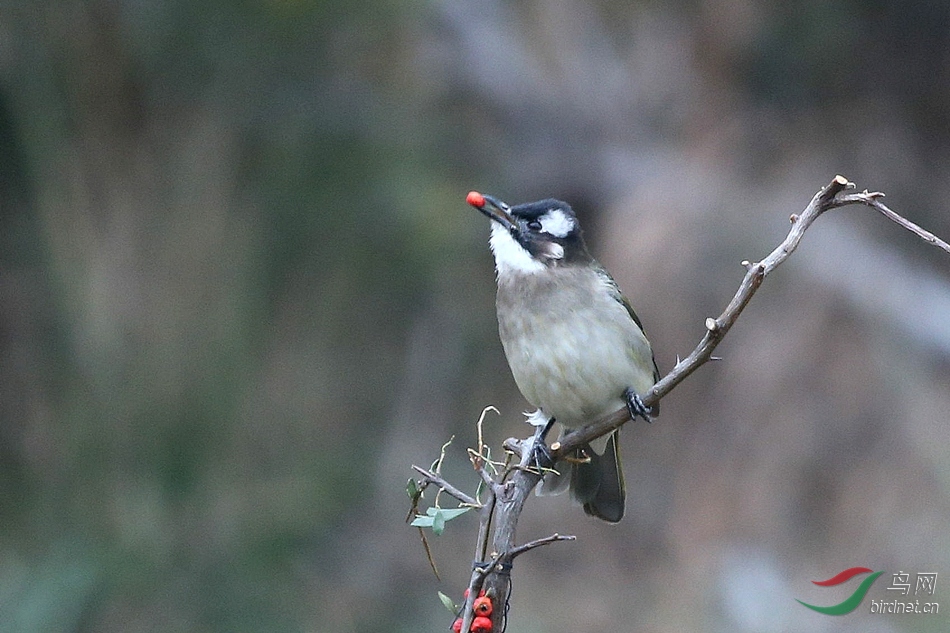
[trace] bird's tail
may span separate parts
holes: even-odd
[[[547,473],[537,489],[539,495],[550,495],[562,493],[569,488],[573,499],[582,505],[587,514],[609,522],[619,522],[623,516],[625,508],[625,487],[619,452],[619,430],[608,436],[603,453],[599,455],[589,444],[578,451],[578,457],[584,457],[587,461],[561,462],[557,464],[558,473]]]
[[[588,447],[589,463],[575,463],[572,468],[571,489],[573,498],[583,505],[584,511],[589,515],[613,523],[621,521],[625,510],[625,486],[619,451],[619,430],[608,436],[604,454],[599,455]]]

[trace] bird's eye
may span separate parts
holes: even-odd
[[[530,220],[527,225],[528,228],[534,231],[540,231],[542,228],[542,223],[538,220]]]

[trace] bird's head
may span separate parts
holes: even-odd
[[[495,258],[498,275],[505,275],[513,273],[528,274],[545,271],[551,267],[591,262],[589,257],[575,213],[567,203],[556,199],[548,199],[511,206],[494,197],[473,191],[468,194],[467,202],[492,220],[490,244]]]

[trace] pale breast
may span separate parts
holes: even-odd
[[[622,407],[624,390],[631,387],[641,394],[653,385],[653,360],[649,343],[623,306],[607,292],[602,279],[590,269],[562,268],[543,275],[527,275],[507,280],[500,280],[497,301],[500,336],[515,380],[527,401],[568,425],[576,425]]]

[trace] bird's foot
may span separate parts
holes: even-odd
[[[552,427],[555,421],[552,416],[543,426],[537,426],[533,440],[532,457],[535,467],[539,470],[550,468],[554,461],[545,440],[547,434]]]
[[[645,405],[639,395],[633,389],[629,388],[624,392],[624,399],[629,413],[632,419],[639,417],[652,424],[652,408]]]

